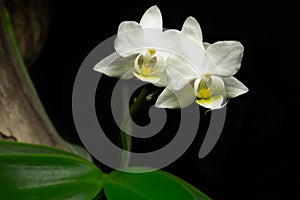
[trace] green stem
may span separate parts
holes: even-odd
[[[121,126],[120,134],[123,150],[121,168],[125,168],[128,167],[129,162],[130,158],[130,153],[132,140],[131,136],[123,131],[122,129],[127,126],[129,121],[136,113],[143,104],[146,99],[146,97],[148,94],[148,86],[144,87],[129,109],[129,114],[126,115],[123,120]]]

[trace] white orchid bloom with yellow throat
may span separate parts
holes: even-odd
[[[153,6],[145,12],[140,21],[140,23],[133,21],[124,21],[119,25],[118,32],[114,45],[116,52],[101,60],[93,69],[109,76],[124,79],[129,79],[135,77],[143,81],[151,83],[157,86],[167,86],[165,69],[166,67],[166,60],[169,54],[169,53],[163,50],[172,43],[169,39],[170,34],[176,34],[176,31],[167,31],[163,32],[161,12],[157,6]]]
[[[195,42],[201,47],[205,49],[202,64],[195,66],[187,59],[183,57],[174,55],[169,57],[167,61],[168,67],[166,71],[168,81],[168,86],[160,95],[157,100],[156,105],[157,107],[168,108],[178,108],[187,106],[194,102],[209,109],[218,109],[223,107],[227,103],[228,99],[236,97],[247,92],[248,88],[232,75],[235,75],[240,68],[244,49],[241,43],[237,41],[221,41],[211,44],[203,43],[202,38],[202,32],[199,23],[192,17],[186,18],[186,20],[182,28],[181,33],[182,34]],[[197,54],[197,52],[185,52],[192,54]],[[203,53],[200,51],[199,55]]]

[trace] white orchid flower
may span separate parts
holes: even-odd
[[[156,106],[164,108],[178,108],[187,106],[195,101],[198,104],[209,109],[218,109],[223,107],[227,103],[228,99],[236,97],[247,92],[248,88],[233,76],[240,68],[244,49],[241,43],[237,41],[221,41],[213,44],[203,43],[202,38],[202,33],[199,23],[192,17],[186,18],[186,20],[182,28],[181,33],[195,42],[201,47],[205,49],[205,51],[202,64],[193,67],[193,64],[183,57],[177,56],[170,56],[168,59],[168,67],[166,71],[168,80],[168,86],[157,99]],[[197,52],[189,52],[192,54],[197,54]],[[199,52],[200,55],[203,52]]]
[[[166,60],[169,54],[162,50],[171,45],[174,45],[169,39],[172,34],[176,34],[176,31],[167,31],[163,32],[161,12],[157,6],[153,6],[145,12],[140,21],[140,23],[133,21],[125,21],[120,24],[118,30],[118,34],[115,41],[115,48],[116,52],[101,60],[93,69],[109,76],[124,79],[129,79],[135,77],[139,79],[153,84],[159,86],[167,86],[165,69],[166,67]]]

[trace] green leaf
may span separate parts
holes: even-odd
[[[63,151],[41,146],[33,145],[27,145],[16,143],[12,143],[0,142],[0,199],[19,200],[17,199],[28,200],[38,200],[42,199],[49,200],[66,200],[70,199],[75,200],[90,200],[97,196],[102,189],[103,185],[102,177],[104,173],[93,164],[85,160],[75,156],[62,153]],[[15,150],[13,150],[13,146],[16,146]],[[7,147],[7,152],[3,149]],[[41,153],[37,153],[38,148]],[[54,155],[58,152],[62,154]]]
[[[88,152],[87,150],[80,146],[73,144],[69,143],[65,141],[65,143],[72,152],[74,154],[91,162],[93,161],[92,158],[92,157]]]
[[[86,150],[79,146],[70,144],[66,142],[66,143],[71,150],[73,152],[68,152],[60,149],[48,146],[44,146],[33,144],[16,142],[6,141],[0,141],[0,153],[27,153],[52,154],[56,154],[74,156],[83,158],[91,162],[92,162],[92,158],[91,157],[86,151]]]
[[[157,172],[160,173],[161,173],[173,178],[175,180],[178,182],[182,183],[184,185],[193,193],[197,200],[210,200],[212,199],[198,189],[192,185],[185,181],[171,174],[161,170],[159,171]]]
[[[62,155],[73,156],[78,157],[78,156],[70,152],[65,151],[60,149],[51,147],[38,145],[34,144],[22,143],[16,142],[0,141],[0,154],[9,154],[13,153],[14,154],[32,154],[30,153],[37,154],[55,154]]]
[[[104,191],[106,195],[109,200],[120,200],[118,199],[127,200],[163,200],[168,199],[177,200],[209,200],[211,199],[197,189],[184,181],[175,176],[166,172],[160,171],[156,171],[147,173],[130,173],[118,171],[114,171],[105,179],[104,186]],[[136,171],[143,168],[131,168]]]

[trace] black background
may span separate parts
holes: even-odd
[[[296,46],[297,36],[294,29],[298,26],[296,15],[296,7],[290,4],[264,4],[252,1],[229,2],[203,1],[194,2],[185,0],[180,2],[170,1],[101,1],[66,1],[52,1],[52,14],[50,28],[45,47],[37,60],[30,69],[31,76],[49,115],[55,126],[65,139],[74,143],[81,144],[76,132],[73,122],[71,106],[73,85],[77,71],[87,54],[98,44],[109,37],[116,34],[119,23],[126,20],[139,21],[146,9],[153,5],[158,5],[162,13],[164,28],[175,28],[180,30],[185,18],[192,16],[198,20],[202,28],[204,40],[211,43],[222,40],[238,40],[244,45],[245,49],[242,66],[236,77],[240,80],[250,89],[248,93],[229,102],[225,126],[220,139],[211,153],[203,159],[199,159],[197,155],[204,135],[199,134],[198,138],[187,152],[177,161],[164,169],[186,180],[194,185],[214,199],[218,200],[231,199],[260,199],[264,200],[273,199],[300,199],[299,188],[300,182],[296,162],[299,158],[297,134],[299,134],[297,114],[300,112],[296,95],[299,89],[296,64],[298,59]],[[110,169],[98,163],[107,173]]]

